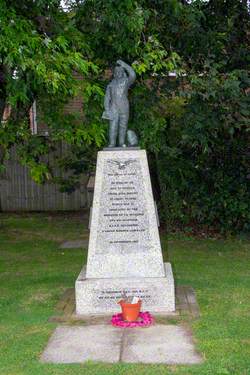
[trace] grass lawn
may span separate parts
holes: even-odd
[[[56,325],[47,321],[55,313],[54,308],[58,300],[65,289],[73,286],[82,265],[86,260],[86,251],[79,249],[59,250],[59,244],[65,240],[82,239],[87,236],[86,221],[77,215],[50,215],[36,214],[28,215],[0,214],[0,371],[0,375],[51,375],[81,375],[153,374],[242,375],[250,375],[250,257],[249,244],[246,240],[234,239],[223,240],[190,238],[180,235],[161,236],[165,259],[171,260],[174,270],[176,283],[180,285],[190,285],[195,289],[201,311],[201,318],[191,323],[198,350],[203,354],[205,361],[202,365],[181,366],[117,364],[113,365],[89,362],[83,365],[48,365],[39,362],[39,357]]]

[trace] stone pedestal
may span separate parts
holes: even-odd
[[[126,293],[127,296],[136,296],[143,300],[143,304],[142,308],[144,311],[159,312],[171,312],[175,310],[175,296],[173,275],[170,263],[165,263],[165,277],[152,278],[148,277],[140,278],[105,278],[107,279],[86,278],[86,270],[84,266],[76,282],[76,308],[77,314],[100,314],[120,312],[120,307],[117,303],[121,298],[122,293]]]
[[[164,265],[162,255],[147,159],[145,150],[132,150],[128,149],[102,151],[98,153],[93,204],[87,265],[87,269],[82,270],[76,282],[76,313],[81,315],[95,313],[112,313],[119,310],[117,303],[124,292],[128,295],[133,295],[139,297],[143,300],[143,310],[166,312],[175,311],[174,282],[170,263]]]

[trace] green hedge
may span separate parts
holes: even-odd
[[[142,145],[150,151],[157,172],[160,191],[160,197],[161,217],[170,224],[178,222],[179,224],[198,223],[215,227],[222,231],[237,232],[249,229],[249,207],[250,199],[248,186],[249,178],[248,162],[249,154],[247,150],[249,143],[249,98],[248,94],[249,78],[245,71],[236,71],[226,75],[211,69],[208,73],[198,77],[189,77],[183,81],[160,83],[154,87],[146,88],[139,87],[134,95],[133,104],[135,109],[134,114],[134,126],[140,134],[142,141]]]

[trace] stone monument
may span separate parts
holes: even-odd
[[[135,79],[135,75],[131,67],[119,60],[118,64],[124,69],[124,74],[120,71],[118,76],[112,82],[112,91],[108,85],[109,101],[105,100],[105,113],[104,117],[110,119],[109,147],[98,153],[93,203],[91,219],[87,266],[83,268],[76,282],[75,288],[76,296],[76,314],[80,315],[91,314],[111,314],[120,310],[120,306],[116,303],[125,295],[138,297],[143,301],[142,310],[166,313],[175,311],[175,300],[174,281],[170,263],[163,263],[155,206],[153,198],[146,152],[138,147],[126,147],[125,143],[127,127],[128,111],[127,91],[132,81],[131,76]],[[127,114],[126,123],[123,116],[125,109]],[[116,147],[117,137],[120,147]]]

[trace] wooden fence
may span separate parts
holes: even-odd
[[[54,184],[48,183],[41,185],[36,184],[30,177],[29,169],[19,163],[17,154],[14,147],[11,151],[11,158],[5,163],[6,167],[6,170],[0,178],[0,211],[49,211],[72,210],[79,210],[88,207],[87,190],[88,177],[83,175],[80,188],[70,194],[60,192],[58,186]],[[63,146],[59,150],[60,153],[64,153]],[[53,155],[49,155],[48,158],[53,158]],[[57,175],[60,175],[59,170]]]

